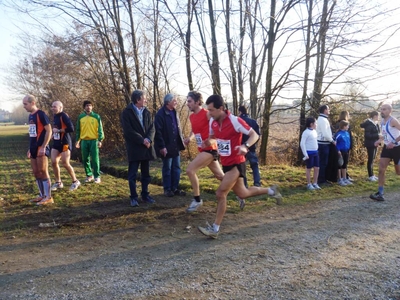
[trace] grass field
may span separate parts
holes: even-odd
[[[129,192],[127,180],[123,178],[127,171],[127,166],[124,159],[111,161],[102,159],[102,170],[117,170],[118,176],[103,173],[101,185],[83,184],[77,191],[69,192],[68,188],[71,181],[65,170],[61,168],[62,179],[66,187],[61,191],[53,192],[54,205],[43,207],[33,205],[28,201],[37,195],[37,188],[26,154],[28,146],[27,126],[0,126],[0,133],[0,237],[36,235],[76,235],[127,228],[135,224],[149,224],[161,219],[187,218],[185,208],[191,201],[190,184],[187,177],[184,173],[187,162],[183,162],[181,186],[188,191],[188,196],[169,198],[162,196],[160,162],[155,161],[152,165],[153,184],[149,188],[157,202],[154,206],[143,205],[135,209],[129,206]],[[377,189],[377,184],[366,180],[366,166],[350,166],[349,172],[356,181],[354,185],[346,187],[335,185],[316,191],[310,192],[305,189],[305,180],[304,169],[285,165],[261,167],[262,182],[264,186],[280,184],[284,200],[284,205],[300,205],[305,202],[363,195],[367,197]],[[199,173],[202,192],[202,197],[205,201],[203,209],[213,214],[215,207],[214,193],[219,183],[206,168]],[[263,196],[247,199],[246,211],[257,211],[270,209],[276,205],[274,201]],[[387,174],[387,191],[397,189],[397,180],[391,165]],[[241,213],[234,195],[230,193],[227,213]],[[78,177],[83,182],[85,175],[80,163],[72,162]],[[39,230],[39,223],[53,223],[57,226]],[[54,179],[50,168],[50,176]]]

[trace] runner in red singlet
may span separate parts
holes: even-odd
[[[277,203],[280,204],[282,197],[276,185],[269,188],[253,187],[246,188],[244,184],[246,154],[249,147],[255,143],[259,137],[257,133],[243,120],[233,115],[227,110],[225,110],[225,105],[221,96],[217,95],[211,95],[206,102],[208,111],[211,117],[209,124],[210,126],[209,138],[203,142],[203,147],[207,147],[217,142],[218,148],[218,152],[221,158],[221,163],[223,167],[224,176],[219,187],[216,192],[217,202],[217,209],[216,218],[213,225],[209,225],[206,227],[198,227],[201,233],[212,238],[217,238],[222,221],[226,210],[228,193],[232,190],[239,198],[246,198],[259,195],[267,194],[277,199]],[[242,133],[250,136],[245,144],[241,145]]]

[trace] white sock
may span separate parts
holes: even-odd
[[[216,225],[214,222],[213,227],[214,231],[218,232],[219,231],[220,225]]]

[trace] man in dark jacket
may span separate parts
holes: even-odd
[[[178,189],[180,180],[181,169],[180,168],[180,151],[185,149],[179,118],[179,117],[176,111],[177,100],[174,94],[167,94],[164,98],[164,106],[160,108],[155,117],[155,126],[156,130],[155,139],[155,147],[157,156],[161,157],[163,162],[162,173],[164,193],[165,196],[172,197],[176,195],[184,196],[186,193]]]
[[[379,114],[376,110],[369,113],[369,118],[363,122],[360,127],[365,129],[364,136],[364,145],[367,149],[367,153],[368,157],[367,166],[368,176],[370,181],[377,181],[378,179],[374,174],[373,165],[376,155],[377,151],[377,147],[375,143],[378,139],[379,141],[380,129],[378,122]]]
[[[148,186],[151,180],[150,173],[150,161],[156,158],[153,142],[155,133],[154,123],[153,123],[150,112],[146,107],[147,101],[146,96],[142,90],[135,90],[131,96],[131,103],[123,111],[121,115],[121,120],[129,164],[128,171],[128,177],[130,192],[131,207],[139,206],[138,199],[138,195],[136,189],[136,181],[139,164],[141,167],[141,179],[142,191],[141,193],[142,201],[150,204],[155,203],[155,200],[149,195]]]
[[[253,178],[254,186],[260,187],[261,185],[260,179],[259,164],[258,158],[256,152],[256,145],[257,143],[253,144],[255,145],[250,146],[246,155],[246,160],[248,160],[250,164],[251,168],[253,172]],[[259,126],[256,121],[257,120],[251,119],[247,113],[247,110],[245,106],[240,106],[239,109],[240,114],[239,117],[245,121],[259,136],[260,134]],[[242,135],[242,144],[246,144],[248,137],[247,135]],[[245,177],[244,180],[245,186],[248,187],[247,181],[247,177]]]

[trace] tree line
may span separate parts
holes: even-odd
[[[271,125],[281,120],[280,115],[289,111],[294,117],[288,128],[298,131],[299,137],[307,115],[314,115],[322,101],[354,107],[354,103],[366,103],[372,110],[376,106],[369,97],[382,101],[392,96],[387,91],[374,95],[366,95],[364,87],[371,81],[392,71],[379,68],[379,61],[398,52],[398,47],[387,46],[400,29],[398,21],[383,25],[383,21],[395,16],[399,8],[383,9],[379,2],[348,0],[290,0],[280,1],[238,0],[234,1],[190,0],[185,1],[157,0],[138,1],[128,0],[79,0],[39,1],[5,0],[2,4],[24,16],[26,29],[16,53],[17,57],[9,83],[17,92],[34,94],[38,97],[41,107],[49,109],[54,100],[62,101],[73,119],[80,113],[83,99],[91,99],[95,104],[95,109],[104,118],[106,136],[111,139],[107,150],[111,153],[123,153],[120,148],[123,143],[119,114],[130,101],[130,94],[135,89],[144,89],[148,96],[149,109],[154,114],[162,104],[163,95],[170,92],[180,94],[183,105],[187,91],[198,90],[206,96],[213,94],[222,95],[229,103],[230,110],[237,115],[239,105],[248,105],[250,114],[261,124],[260,162],[266,164]],[[188,114],[182,105],[182,113]]]

